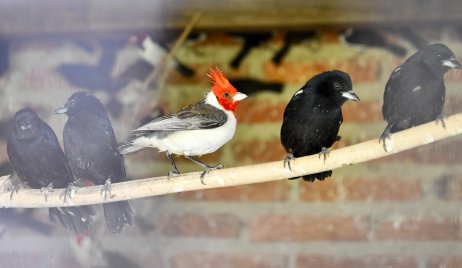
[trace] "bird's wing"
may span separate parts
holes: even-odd
[[[227,116],[225,112],[213,106],[209,105],[202,101],[194,105],[189,106],[177,113],[157,118],[149,123],[133,131],[136,132],[145,132],[168,131],[189,130],[208,129],[222,126],[227,121]]]

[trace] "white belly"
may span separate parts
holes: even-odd
[[[133,142],[134,145],[157,148],[161,152],[168,151],[173,154],[195,156],[212,153],[216,151],[233,137],[236,127],[236,119],[234,115],[231,115],[225,124],[217,128],[200,130],[193,130],[179,131],[169,135],[163,139],[140,137]]]

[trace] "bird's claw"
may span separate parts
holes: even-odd
[[[391,127],[389,124],[385,129],[381,135],[379,139],[379,143],[383,143],[383,147],[386,152],[388,152],[386,143],[386,139],[391,140]]]
[[[108,193],[110,198],[112,197],[111,186],[111,180],[109,177],[105,182],[105,183],[102,188],[100,192],[101,196],[105,197],[104,198],[104,200],[106,200],[108,195]]]
[[[296,159],[292,153],[288,153],[285,159],[284,158],[283,167],[286,168],[286,164],[288,168],[292,173],[291,162],[291,161],[295,161],[295,159]]]
[[[330,153],[328,148],[324,147],[322,147],[320,154],[319,152],[319,157],[320,159],[322,155],[324,159],[324,163],[325,162],[329,154]]]
[[[51,192],[53,192],[53,184],[51,183],[46,186],[48,187],[43,187],[41,188],[41,192],[44,192],[45,197],[45,201],[47,202],[48,194]]]
[[[67,204],[67,198],[68,198],[72,199],[75,195],[76,191],[77,193],[77,188],[74,183],[70,183],[66,189],[61,193],[60,198],[63,198],[64,200],[64,204]]]
[[[439,121],[440,121],[444,129],[446,129],[446,125],[444,119],[445,121],[446,117],[443,113],[441,114],[438,116],[437,115],[436,121],[435,119],[437,126]]]
[[[176,175],[179,175],[180,173],[178,169],[174,169],[173,171],[168,172],[167,178],[168,180],[172,177]]]
[[[20,188],[24,188],[25,185],[27,185],[27,182],[22,182],[24,183],[20,183],[14,186],[13,187],[10,194],[10,199],[11,201],[15,192],[17,194]]]
[[[201,174],[200,179],[202,184],[205,185],[206,185],[204,181],[205,176],[211,171],[213,171],[218,169],[222,169],[224,166],[221,164],[216,166],[210,167],[212,166],[206,166],[205,168],[206,170]]]

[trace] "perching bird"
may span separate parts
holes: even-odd
[[[65,125],[63,135],[64,147],[69,164],[76,178],[83,179],[87,179],[98,185],[104,184],[106,189],[110,192],[110,182],[122,182],[127,180],[123,157],[117,150],[117,143],[111,123],[103,106],[99,100],[90,93],[81,91],[74,93],[63,107],[57,109],[54,113],[66,113],[69,117]],[[125,224],[132,227],[134,223],[134,214],[132,209],[127,201],[119,201],[117,202],[107,203],[103,204],[105,218],[107,226],[111,232],[121,232]]]
[[[160,117],[141,127],[133,131],[131,136],[120,144],[119,149],[122,154],[132,153],[147,147],[157,148],[161,152],[165,152],[174,170],[168,174],[169,176],[180,173],[172,157],[172,154],[181,155],[199,165],[205,169],[201,176],[201,182],[203,183],[204,176],[210,171],[217,169],[222,168],[222,165],[211,167],[192,157],[212,153],[218,149],[233,137],[236,127],[236,122],[235,112],[239,101],[246,99],[246,95],[237,91],[219,69],[215,70],[212,69],[208,75],[213,84],[212,90],[207,95],[205,99],[193,105],[187,107],[177,113]]]
[[[384,148],[387,152],[385,141],[393,133],[435,120],[441,120],[444,127],[444,115],[442,111],[445,100],[445,95],[444,74],[450,69],[462,67],[455,57],[453,53],[449,48],[442,44],[432,44],[415,53],[402,64],[393,71],[385,87],[384,98],[382,109],[383,116],[388,124],[381,136],[379,141],[383,142]]]
[[[66,188],[75,181],[65,156],[52,129],[43,121],[39,118],[35,112],[28,108],[16,112],[14,120],[15,122],[13,130],[8,138],[7,149],[9,160],[19,178],[33,188]],[[84,233],[90,230],[93,221],[92,216],[96,214],[90,206],[80,206],[78,207],[71,207],[49,208],[49,216],[51,221],[58,219],[65,228],[75,233]]]
[[[335,141],[339,140],[338,132],[343,119],[341,107],[345,101],[349,100],[359,101],[359,97],[353,92],[351,79],[348,74],[336,70],[319,74],[310,79],[300,90],[296,92],[285,109],[284,114],[283,123],[281,129],[281,142],[288,154],[284,162],[284,167],[286,163],[291,170],[290,161],[297,157],[310,155],[318,153],[326,158],[328,152],[328,148],[332,146]],[[319,173],[303,176],[303,180],[312,182],[316,179],[323,180],[327,177],[331,176],[332,170]]]

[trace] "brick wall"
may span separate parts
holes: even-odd
[[[311,267],[417,267],[421,268],[462,267],[462,231],[461,227],[462,169],[459,163],[462,139],[453,138],[386,158],[335,170],[332,177],[323,182],[283,181],[183,193],[131,201],[139,218],[137,226],[121,235],[111,235],[100,225],[93,236],[106,249],[120,252],[143,267],[183,268],[188,267],[288,267],[292,268]],[[359,50],[339,42],[337,32],[323,31],[316,46],[309,42],[294,47],[280,67],[270,63],[271,56],[283,43],[278,36],[250,54],[239,70],[232,70],[227,64],[239,49],[239,41],[222,34],[209,35],[205,41],[189,44],[179,51],[178,57],[197,71],[192,79],[183,78],[173,71],[159,101],[167,112],[174,112],[190,102],[200,99],[210,87],[204,75],[211,66],[219,66],[229,78],[252,78],[285,83],[282,94],[260,93],[246,100],[239,106],[237,116],[239,123],[235,138],[217,152],[201,159],[211,164],[221,163],[229,167],[284,159],[285,153],[279,142],[279,133],[283,111],[291,96],[312,76],[324,70],[339,69],[347,72],[352,76],[354,87],[363,102],[344,104],[344,121],[340,134],[343,139],[334,146],[341,147],[378,137],[385,126],[380,113],[384,86],[392,70],[404,60],[379,49]],[[74,89],[52,69],[60,62],[85,61],[94,62],[99,54],[89,55],[66,42],[45,40],[18,43],[12,52],[13,72],[2,79],[1,118],[7,118],[25,104],[36,108],[42,117],[51,124],[60,138],[65,118],[52,116],[50,111],[64,102]],[[40,267],[59,266],[62,262],[75,263],[77,258],[70,238],[57,226],[52,237],[44,237],[20,227],[10,227],[0,242],[1,264],[8,263],[27,268],[33,263]],[[126,157],[127,172],[134,178],[164,175],[171,169],[164,155],[150,150]],[[132,115],[142,116],[150,111],[149,102],[136,111],[129,109],[147,93],[137,90],[138,84],[132,83],[118,95],[128,103],[121,118],[112,120],[120,141],[137,122]],[[460,72],[452,71],[446,77],[447,92],[446,114],[459,113],[462,97]],[[431,40],[445,43],[462,58],[462,42],[452,27],[421,32]],[[179,167],[183,172],[197,170],[198,166],[178,158]],[[134,57],[133,49],[125,48],[120,53],[130,60]],[[3,140],[0,144],[0,160],[7,159]],[[411,53],[415,50],[404,40],[397,39]],[[46,211],[40,210],[37,215],[46,223]],[[127,97],[131,92],[140,92],[134,100]],[[106,95],[97,93],[102,100],[108,100]],[[127,60],[119,63],[121,69]],[[147,228],[152,223],[154,230]]]

